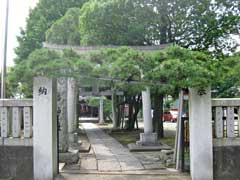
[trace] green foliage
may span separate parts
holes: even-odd
[[[150,29],[152,22],[153,13],[150,8],[141,6],[135,3],[135,0],[96,0],[92,0],[86,3],[85,3],[80,12],[80,26],[81,40],[81,44],[86,45],[138,45],[151,44]]]
[[[44,76],[56,78],[61,77],[69,77],[67,76],[75,77],[79,79],[83,75],[88,76],[91,72],[94,65],[90,62],[85,60],[85,58],[78,55],[71,50],[65,50],[63,54],[58,53],[55,51],[47,50],[49,49],[38,49],[31,53],[26,61],[22,61],[9,72],[9,84],[11,84],[10,88],[13,96],[17,94],[24,94],[25,97],[32,97],[32,87],[33,77],[40,76]]]
[[[212,66],[214,62],[211,57],[205,54],[200,52],[192,51],[175,46],[169,48],[165,51],[167,58],[168,59],[162,62],[164,63],[161,63],[161,69],[156,71],[157,75],[159,75],[159,77],[164,76],[167,80],[168,78],[168,83],[178,88],[199,87],[199,88],[206,87],[212,84],[216,77],[214,76],[215,74],[214,69]]]
[[[158,92],[170,94],[176,89],[192,87],[205,87],[210,85],[217,80],[215,75],[216,63],[211,57],[203,53],[189,50],[176,46],[171,46],[165,50],[150,54],[140,52],[131,48],[124,47],[112,49],[104,49],[86,56],[79,56],[72,50],[65,50],[62,54],[45,49],[36,50],[32,53],[30,55],[27,60],[20,63],[15,67],[14,67],[9,75],[9,81],[16,93],[19,89],[19,83],[21,83],[21,89],[25,90],[29,88],[29,92],[25,92],[27,96],[31,94],[32,78],[35,76],[44,76],[55,77],[68,76],[86,80],[82,83],[87,83],[91,84],[93,79],[102,78],[114,79],[113,81],[101,82],[98,82],[103,86],[124,91],[129,95],[133,94],[137,94],[141,92],[147,84],[145,81],[152,82],[151,87],[160,90]],[[235,76],[239,72],[236,70],[233,72]],[[132,81],[142,82],[133,84]],[[166,85],[159,85],[160,82]],[[159,82],[156,84],[153,82]]]
[[[17,38],[19,45],[16,49],[15,51],[17,55],[17,59],[15,60],[16,64],[22,60],[26,60],[29,54],[35,50],[41,48],[43,44],[41,43],[45,41],[45,35],[46,31],[50,28],[53,23],[60,18],[63,17],[67,10],[72,7],[76,7],[81,8],[84,2],[88,1],[86,0],[70,0],[72,1],[66,0],[40,0],[36,7],[32,10],[31,9],[30,14],[27,20],[27,23],[26,30],[21,29],[21,35]]]
[[[173,42],[183,47],[189,48],[197,50],[208,50],[221,54],[223,50],[227,50],[234,51],[237,43],[236,40],[233,40],[230,35],[239,33],[240,19],[240,13],[239,9],[240,1],[238,0],[215,0],[217,1],[207,0],[203,1],[195,0],[139,0],[138,3],[148,7],[152,7],[156,13],[154,29],[153,33],[155,34],[154,39],[161,44],[166,43],[171,43]]]
[[[215,61],[213,61],[211,56],[201,52],[193,51],[176,46],[170,46],[168,49],[154,53],[142,53],[130,48],[125,47],[114,49],[106,49],[93,54],[90,59],[99,63],[99,66],[95,67],[93,72],[95,76],[116,79],[124,81],[124,83],[118,82],[114,82],[114,87],[134,94],[141,92],[141,91],[146,84],[145,81],[152,82],[151,87],[157,89],[162,93],[166,93],[170,94],[175,92],[175,89],[178,89],[192,87],[197,87],[202,88],[210,85],[216,80],[215,73]],[[138,81],[143,83],[131,85],[126,82]],[[154,81],[159,83],[154,85]],[[142,73],[143,79],[141,76]]]
[[[213,84],[213,88],[215,91],[214,96],[219,97],[226,97],[224,98],[230,97],[228,98],[236,97],[240,97],[240,88],[239,90],[240,84],[240,71],[239,73],[240,65],[240,52],[236,53],[232,56],[227,57],[218,62],[215,66],[215,70],[216,68],[218,70],[216,74],[217,78],[218,77],[217,81]]]
[[[112,111],[111,100],[107,99],[104,99],[103,104],[103,110],[105,115],[110,115]],[[87,102],[88,106],[97,107],[99,107],[99,99],[98,99],[91,98],[87,100]]]
[[[46,41],[55,44],[62,44],[75,45],[79,45],[80,43],[79,21],[79,13],[80,9],[76,8],[70,8],[63,17],[56,21],[46,33]]]
[[[213,52],[221,55],[223,50],[235,51],[237,43],[230,35],[235,33],[239,33],[240,19],[240,13],[239,8],[240,2],[237,0],[219,0],[215,1],[209,0],[204,1],[192,0],[131,0],[113,0],[103,1],[91,0],[82,7],[80,18],[80,27],[82,43],[85,45],[139,45],[154,44],[175,43],[183,47],[196,50],[213,51]]]
[[[240,2],[237,0],[219,0],[215,1],[209,0],[205,1],[191,0],[188,4],[187,8],[185,12],[181,12],[181,16],[178,18],[176,22],[179,29],[176,33],[178,34],[178,44],[184,47],[189,47],[193,49],[202,50],[209,50],[209,48],[213,48],[213,52],[214,51],[221,54],[223,49],[234,50],[229,42],[230,34],[233,33],[239,32],[240,13],[238,8]],[[184,19],[184,28],[181,27],[182,25],[180,18]]]
[[[141,70],[143,66],[148,64],[144,64],[145,58],[144,59],[144,54],[138,51],[131,48],[125,47],[120,47],[122,48],[108,49],[104,49],[98,52],[94,53],[89,56],[90,61],[95,61],[98,65],[95,67],[92,75],[95,77],[100,77],[109,78],[117,81],[109,81],[108,85],[112,87],[114,89],[122,90],[123,91],[127,91],[128,94],[135,94],[141,92],[141,89],[143,89],[143,85],[135,84],[131,84],[131,81],[141,81]]]

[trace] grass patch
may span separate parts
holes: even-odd
[[[173,137],[166,137],[161,139],[160,138],[160,142],[164,143],[165,144],[166,144],[172,148],[174,148],[175,144],[175,138]]]
[[[139,135],[140,131],[122,131],[118,132],[112,132],[108,134],[111,136],[121,143],[121,144],[126,146],[128,144],[132,143],[136,143],[137,140],[139,140]]]
[[[109,133],[109,135],[116,139],[118,141],[123,145],[126,146],[127,144],[134,143],[139,140],[139,133],[143,131],[137,130],[135,131],[122,131],[114,132],[114,131]],[[166,138],[162,138],[161,137],[160,142],[168,145],[172,148],[174,148],[175,142],[175,138],[173,137],[164,137]]]

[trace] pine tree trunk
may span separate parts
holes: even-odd
[[[132,101],[129,105],[129,111],[128,126],[128,130],[133,130],[134,128],[134,119],[133,114],[134,116],[133,107]]]
[[[117,97],[116,99],[116,94],[114,90],[113,89],[112,100],[112,115],[113,129],[115,129],[119,128],[118,123],[119,125],[118,120],[116,109],[116,101]]]
[[[153,126],[154,132],[155,132],[158,134],[158,138],[163,138],[164,136],[163,119],[163,101],[164,95],[162,93],[158,93],[157,90],[154,94],[154,104],[153,121]]]

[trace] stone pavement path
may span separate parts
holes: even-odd
[[[188,180],[192,179],[188,176],[176,175],[110,175],[92,174],[63,174],[57,178],[55,179],[58,180]]]
[[[122,145],[116,140],[104,132],[96,125],[92,123],[82,123],[82,125],[86,133],[91,144],[92,148],[94,152],[91,156],[86,157],[81,163],[81,169],[92,170],[97,169],[95,170],[102,171],[126,171],[143,170],[144,168],[143,166],[137,158],[129,152],[127,148],[126,148]],[[93,155],[95,152],[95,158]]]

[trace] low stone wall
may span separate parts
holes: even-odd
[[[6,178],[11,177],[15,180],[33,180],[33,147],[29,146],[0,146],[0,179],[2,178]]]
[[[223,147],[218,146],[213,148],[214,149],[213,151],[214,157],[213,155],[214,163],[214,180],[240,180],[240,146],[221,146]]]

